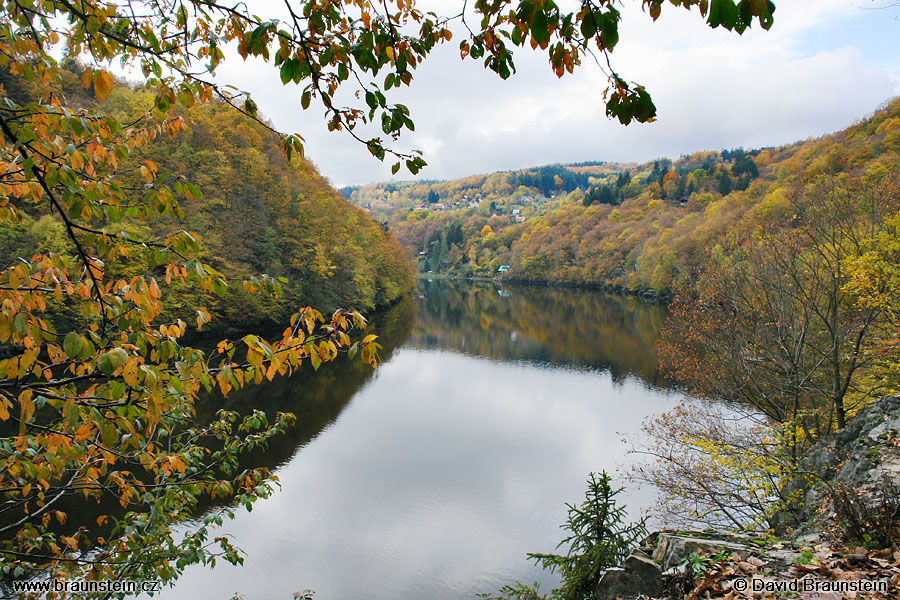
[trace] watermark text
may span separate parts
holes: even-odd
[[[748,577],[733,579],[732,588],[738,592],[770,593],[787,592],[805,592],[822,593],[826,592],[849,593],[874,592],[887,593],[889,586],[889,581],[885,579],[852,579],[830,580],[810,578],[790,579],[764,578],[753,578]]]
[[[50,579],[48,580],[14,581],[12,585],[13,591],[19,594],[36,593],[87,594],[123,593],[128,594],[153,593],[161,591],[161,581],[111,580],[70,580]]]

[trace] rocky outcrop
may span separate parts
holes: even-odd
[[[595,599],[600,600],[614,600],[618,598],[652,597],[664,594],[667,586],[663,576],[661,567],[652,558],[636,550],[626,558],[621,567],[608,569],[601,578],[595,591]]]
[[[751,544],[743,542],[740,538],[727,534],[714,534],[687,531],[671,532],[655,532],[646,538],[639,549],[632,552],[620,567],[608,569],[601,578],[595,590],[595,600],[675,597],[683,586],[686,569],[684,565],[695,551],[700,556],[708,557],[724,553],[742,560],[747,560],[757,553]]]
[[[900,487],[900,395],[883,398],[860,411],[847,427],[825,438],[815,445],[801,464],[801,470],[815,475],[819,482],[813,484],[806,496],[801,514],[807,525],[799,530],[805,534],[817,527],[821,509],[827,506],[828,490],[836,486],[843,486],[865,493],[874,493],[886,486]]]
[[[900,402],[900,395],[884,398],[864,408],[844,429],[825,438],[812,449],[803,463],[804,467],[824,479],[854,486],[870,486],[878,484],[886,474],[896,485],[900,485]]]

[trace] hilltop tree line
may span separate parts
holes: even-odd
[[[529,169],[514,177],[506,172],[438,183],[398,183],[393,195],[372,204],[372,214],[385,219],[394,235],[417,256],[419,269],[469,276],[495,277],[501,264],[510,266],[504,277],[512,280],[590,285],[663,298],[690,284],[697,270],[709,261],[709,252],[718,246],[728,252],[739,243],[735,233],[784,222],[793,212],[792,203],[808,182],[840,172],[864,179],[875,173],[891,173],[896,169],[898,103],[896,99],[868,118],[837,134],[775,148],[700,152],[672,160],[662,159],[639,165],[608,163],[594,167],[558,167],[589,178],[590,186],[551,198],[542,197],[538,188],[516,187],[513,183],[530,178]],[[426,196],[433,189],[443,197],[480,198],[478,206],[461,206],[448,210],[416,210],[407,199],[412,192]],[[357,191],[355,201],[377,197],[378,185]],[[451,227],[462,231],[462,241],[447,235]]]

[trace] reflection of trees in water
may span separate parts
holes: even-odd
[[[210,414],[221,409],[247,414],[256,408],[271,416],[278,412],[293,412],[297,418],[296,425],[283,436],[277,436],[270,441],[265,452],[249,458],[248,463],[274,468],[292,457],[297,450],[334,422],[358,390],[373,377],[376,370],[358,360],[348,360],[344,355],[330,363],[323,363],[315,373],[307,363],[290,377],[276,378],[272,381],[232,391],[224,400],[217,392],[203,402],[198,402],[198,413],[205,411]],[[379,353],[380,363],[386,363],[395,351],[410,335],[413,320],[414,304],[411,298],[407,297],[388,310],[373,317],[365,333],[375,333],[382,348]]]
[[[379,335],[381,362],[387,362],[400,345],[448,350],[500,360],[517,360],[572,367],[608,370],[616,381],[635,374],[650,384],[666,385],[657,374],[655,341],[665,311],[660,307],[583,290],[505,285],[501,291],[494,285],[452,282],[422,282],[417,303],[410,297],[373,319],[368,331]],[[316,374],[305,368],[291,376],[233,391],[224,399],[216,393],[197,403],[197,420],[207,419],[220,408],[246,414],[257,408],[272,416],[276,412],[293,412],[297,417],[296,426],[271,440],[266,450],[244,457],[243,464],[276,469],[336,420],[357,392],[373,377],[375,371],[360,361],[339,360],[323,364]],[[118,502],[86,503],[72,498],[59,503],[58,508],[69,515],[66,527],[87,526],[93,535],[108,535],[108,530],[95,524],[96,514],[121,514]],[[213,504],[199,505],[194,514],[201,514]]]
[[[644,303],[634,298],[613,296],[593,291],[567,288],[505,285],[501,287],[492,284],[436,280],[420,282],[416,322],[409,344],[419,348],[449,350],[501,360],[521,360],[563,366],[608,370],[614,380],[622,380],[628,375],[635,375],[652,385],[667,386],[658,372],[656,346],[657,337],[665,315],[665,307]]]
[[[297,418],[296,425],[288,430],[286,434],[272,438],[265,449],[242,456],[240,469],[252,467],[266,467],[273,470],[291,458],[297,451],[335,421],[359,389],[374,376],[375,370],[358,359],[351,361],[344,356],[332,362],[322,364],[316,373],[307,364],[290,377],[276,377],[273,381],[234,390],[225,399],[216,391],[196,404],[196,420],[209,422],[216,411],[223,409],[248,414],[255,409],[261,410],[271,418],[277,412],[293,412]],[[387,362],[395,350],[409,336],[413,320],[414,304],[411,298],[407,297],[385,312],[372,318],[367,333],[377,333],[382,349],[379,354],[382,362]],[[122,510],[118,502],[108,497],[98,503],[74,497],[59,502],[54,506],[68,515],[67,528],[86,527],[93,536],[101,535],[108,536],[112,520],[99,527],[94,520],[98,514],[121,515]],[[217,504],[207,500],[196,507],[195,514],[202,514]]]

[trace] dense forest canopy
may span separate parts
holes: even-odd
[[[175,227],[201,233],[203,248],[197,257],[230,277],[242,278],[261,273],[287,278],[281,297],[268,299],[236,289],[221,298],[205,297],[197,286],[185,288],[165,303],[167,315],[189,320],[192,306],[208,306],[215,326],[283,323],[297,306],[312,305],[328,311],[345,306],[366,310],[391,303],[411,287],[409,262],[405,252],[382,227],[341,198],[309,161],[299,156],[287,161],[275,134],[261,124],[231,109],[223,102],[211,102],[177,112],[189,125],[189,131],[175,137],[161,136],[140,150],[133,164],[148,160],[177,181],[189,182],[199,195],[183,205],[184,218],[163,217],[150,224],[148,234],[156,237]],[[71,240],[67,240],[61,223],[44,207],[38,206],[28,210],[21,223],[0,222],[0,237],[9,241],[0,248],[0,260],[5,267],[18,258],[51,248],[73,255]],[[104,110],[126,122],[136,120],[153,104],[153,94],[118,82],[102,105]],[[85,66],[68,60],[61,86],[71,105],[91,105],[96,102],[79,80]],[[36,86],[1,73],[0,82],[11,98],[23,103],[40,96]],[[134,221],[128,224],[136,237],[143,226]]]
[[[900,139],[900,100],[895,100],[843,131],[824,137],[773,148],[708,151],[640,164],[556,165],[469,177],[445,182],[395,182],[358,187],[348,193],[352,200],[380,220],[386,220],[394,233],[418,258],[419,270],[470,276],[497,276],[499,267],[509,265],[503,276],[508,280],[592,285],[655,296],[666,296],[691,282],[696,269],[705,263],[712,248],[732,249],[744,233],[772,224],[784,224],[791,216],[791,203],[811,181],[821,177],[853,176],[879,186],[896,176]],[[440,198],[437,204],[427,202],[432,193]]]

